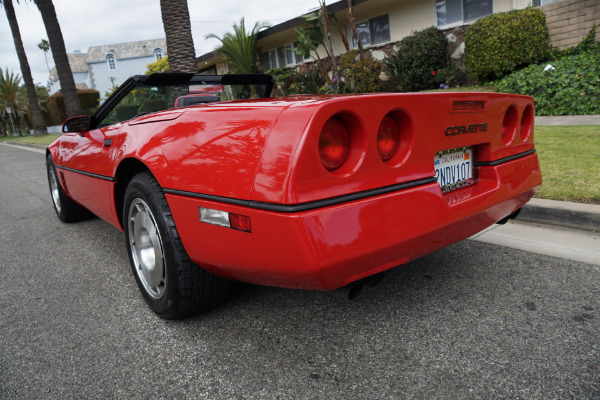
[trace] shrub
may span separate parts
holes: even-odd
[[[381,88],[381,80],[379,79],[382,69],[382,64],[373,58],[359,59],[359,50],[353,50],[341,56],[340,71],[344,76],[346,80],[346,84],[350,86],[352,91],[356,93],[365,93],[378,92]]]
[[[267,74],[271,75],[275,77],[275,87],[273,92],[275,96],[279,96],[288,95],[292,94],[290,87],[294,82],[297,74],[296,71],[290,68],[275,68],[267,71]]]
[[[317,67],[310,69],[304,74],[299,73],[295,75],[294,82],[290,85],[289,89],[291,93],[298,94],[319,94],[319,89],[324,85],[324,81],[321,72]]]
[[[545,15],[539,8],[528,8],[523,10],[515,10],[503,13],[494,14],[478,20],[467,29],[465,40],[465,64],[468,72],[471,77],[482,80],[498,79],[515,70],[527,65],[540,62],[548,59],[550,50],[549,43],[549,38]]]
[[[169,69],[168,56],[166,56],[159,59],[154,62],[148,64],[145,73],[147,75],[154,73],[168,72]]]
[[[63,93],[59,92],[45,99],[45,104],[48,114],[48,123],[51,125],[62,125],[66,118],[66,110],[64,102]],[[83,115],[93,115],[99,104],[99,92],[95,90],[86,89],[84,90],[77,90],[78,95],[82,109]]]
[[[596,50],[572,56],[568,56],[552,62],[549,68],[545,63],[541,65],[532,65],[503,78],[495,84],[497,91],[530,95],[536,100],[536,115],[575,115],[600,114],[600,51]]]
[[[77,91],[81,106],[84,115],[91,115],[95,112],[99,105],[99,92],[95,90],[89,89],[85,89],[83,90],[79,90]]]
[[[397,84],[400,91],[411,91],[427,89],[432,89],[438,86],[442,79],[437,73],[449,64],[448,43],[442,31],[435,27],[430,27],[423,30],[415,32],[401,40],[397,45],[397,54],[385,59],[384,64],[386,72]]]

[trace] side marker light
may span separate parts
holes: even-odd
[[[252,233],[251,220],[249,216],[248,216],[212,209],[201,207],[199,207],[199,214],[201,222],[224,227],[232,229]]]

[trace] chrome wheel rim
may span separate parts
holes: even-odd
[[[58,213],[62,212],[61,211],[61,206],[60,202],[58,182],[54,169],[52,165],[47,165],[49,181],[51,195],[53,202],[54,206]]]
[[[163,298],[166,285],[166,271],[162,240],[157,225],[156,221],[148,205],[141,198],[135,198],[130,204],[128,212],[128,238],[131,255],[136,273],[146,292],[153,298],[157,300]]]

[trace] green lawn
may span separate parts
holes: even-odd
[[[565,200],[600,204],[600,126],[536,126],[535,131],[535,139],[537,151],[542,170],[543,184],[536,197],[557,200]]]
[[[37,136],[30,136],[16,137],[8,136],[0,137],[0,142],[4,142],[9,141],[16,144],[20,143],[29,144],[35,144],[42,145],[46,146],[53,142],[56,138],[60,136],[60,134],[47,134],[49,135]]]
[[[574,201],[600,204],[600,126],[536,126],[535,131],[535,139],[538,157],[542,168],[543,184],[536,197],[548,199]],[[59,135],[44,135],[46,136],[13,138],[0,137],[0,141],[9,140],[17,142],[45,145],[49,144]]]

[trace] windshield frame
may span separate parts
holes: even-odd
[[[189,84],[208,85],[212,84],[231,85],[248,85],[253,84],[260,85],[264,85],[265,89],[259,96],[261,98],[269,98],[275,83],[275,78],[267,74],[238,74],[216,75],[199,75],[187,73],[156,73],[149,75],[136,75],[127,79],[124,83],[119,86],[115,91],[99,108],[90,120],[90,130],[98,128],[100,123],[121,101],[125,96],[138,87],[147,86],[167,86],[185,84]]]

